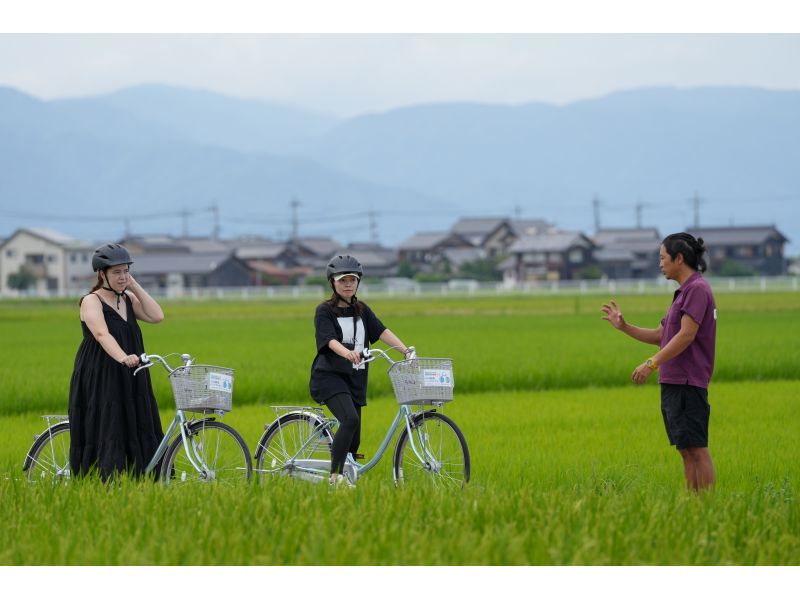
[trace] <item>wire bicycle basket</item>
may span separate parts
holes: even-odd
[[[177,409],[185,411],[204,413],[218,411],[228,412],[232,410],[233,369],[208,365],[188,365],[176,368],[170,375],[171,384]]]
[[[449,402],[453,400],[454,381],[452,367],[452,358],[415,358],[410,360],[399,361],[390,366],[388,372],[397,402],[401,405],[410,405],[415,404],[422,405]]]

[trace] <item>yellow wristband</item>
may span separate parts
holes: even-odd
[[[658,370],[658,366],[653,358],[648,358],[645,364],[653,370]]]

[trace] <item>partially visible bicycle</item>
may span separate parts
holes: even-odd
[[[435,486],[463,487],[470,479],[470,455],[464,435],[455,423],[441,412],[445,404],[453,400],[454,383],[451,358],[417,358],[413,353],[410,359],[395,362],[381,349],[365,349],[362,353],[367,363],[379,356],[391,363],[388,372],[399,408],[397,413],[374,457],[365,464],[359,464],[351,453],[347,455],[343,473],[352,483],[372,469],[382,458],[395,434],[400,430],[393,453],[393,478],[397,486],[425,483]],[[299,406],[273,406],[277,418],[266,427],[255,452],[256,471],[264,482],[278,476],[290,476],[316,482],[329,478],[333,432],[338,420],[324,416],[322,408]]]
[[[142,354],[140,358],[142,365],[134,371],[134,375],[158,362],[165,368],[170,379],[177,412],[145,470],[148,474],[160,466],[160,476],[164,483],[183,482],[227,482],[251,479],[252,461],[247,444],[234,428],[216,419],[232,409],[233,369],[194,363],[189,354],[180,355],[184,364],[172,369],[165,358],[154,354]],[[37,435],[24,460],[23,470],[31,482],[67,482],[71,475],[69,460],[70,430],[68,417],[63,415],[46,415],[47,427],[41,434]]]

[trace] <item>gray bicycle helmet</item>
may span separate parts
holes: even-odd
[[[342,256],[340,255],[331,259],[326,269],[326,277],[330,282],[336,275],[349,274],[355,275],[360,279],[363,275],[363,270],[359,261],[355,258],[349,255]]]
[[[121,245],[117,244],[106,244],[97,248],[94,253],[92,260],[93,271],[104,270],[110,267],[122,264],[132,264],[133,262],[127,249]]]

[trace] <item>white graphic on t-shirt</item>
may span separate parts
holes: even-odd
[[[362,351],[365,346],[365,331],[363,322],[360,318],[357,323],[356,334],[353,334],[353,317],[339,317],[337,319],[343,334],[343,343],[354,345],[354,350],[358,352]],[[361,363],[355,369],[365,369],[365,364]]]

